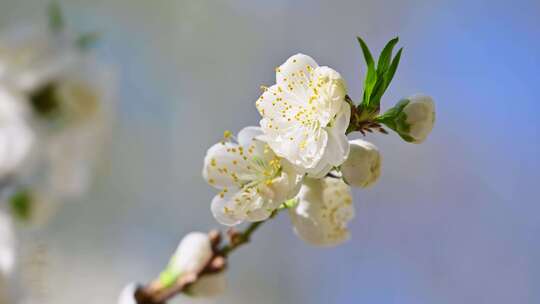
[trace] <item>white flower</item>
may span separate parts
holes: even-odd
[[[346,241],[349,237],[349,232],[347,229],[347,223],[354,218],[355,213],[351,194],[350,187],[340,179],[328,177],[321,179],[316,179],[306,178],[302,187],[297,197],[299,201],[295,208],[288,209],[295,231],[300,238],[313,245],[322,246],[334,246]]]
[[[428,96],[418,94],[408,98],[409,102],[404,108],[403,112],[406,116],[406,123],[409,127],[408,130],[401,130],[400,133],[404,133],[410,137],[410,141],[414,143],[422,143],[433,129],[435,118],[435,106],[432,98]]]
[[[168,269],[175,274],[188,273],[199,273],[207,265],[213,254],[211,243],[207,234],[200,232],[191,232],[184,237],[180,243],[175,253],[171,259]]]
[[[210,274],[202,276],[193,284],[189,288],[187,292],[190,296],[197,297],[214,297],[221,294],[225,291],[226,285],[225,274],[223,271],[215,274]]]
[[[348,158],[341,166],[341,171],[344,179],[349,185],[364,188],[373,185],[378,179],[380,175],[381,163],[381,156],[376,146],[366,141],[359,139],[350,141],[350,152]]]
[[[313,177],[321,177],[327,174],[333,167],[341,164],[346,158],[349,152],[349,144],[345,133],[350,121],[350,105],[345,101],[346,91],[346,85],[339,73],[328,67],[321,67],[310,57],[302,54],[298,54],[291,57],[282,65],[276,69],[276,84],[266,89],[256,103],[257,108],[262,117],[260,124],[265,134],[264,138],[277,155],[284,158]]]
[[[216,220],[225,225],[236,225],[245,220],[250,221],[259,221],[267,219],[275,209],[279,207],[281,203],[295,196],[298,191],[302,175],[297,173],[290,164],[276,155],[265,142],[257,138],[263,132],[257,127],[246,127],[238,133],[238,144],[228,140],[214,145],[208,151],[204,161],[203,176],[209,184],[221,190],[219,194],[214,197],[211,208]]]
[[[46,135],[45,151],[47,160],[50,164],[49,185],[53,190],[67,197],[74,197],[82,194],[87,191],[98,163],[103,148],[107,141],[111,126],[114,97],[114,89],[111,85],[114,81],[110,71],[105,67],[101,66],[89,58],[76,69],[66,71],[57,81],[57,96],[66,123],[65,127],[50,133]]]
[[[18,177],[25,184],[34,187],[38,184],[40,189],[60,199],[77,197],[87,191],[109,132],[114,100],[114,76],[109,68],[97,62],[90,52],[82,52],[76,45],[76,36],[66,31],[54,32],[42,27],[21,27],[0,35],[0,82],[17,90],[25,95],[25,103],[32,106],[34,113],[32,123],[37,141],[31,153],[31,157],[25,161],[25,167]],[[36,103],[36,95],[54,99],[52,105],[46,102],[42,110],[43,104]]]
[[[34,135],[27,123],[27,110],[25,106],[24,99],[2,86],[0,86],[0,177],[4,177],[12,173],[18,168],[28,155],[34,141]]]
[[[71,64],[79,59],[81,53],[76,49],[74,36],[66,32],[53,32],[42,26],[32,26],[28,27],[19,27],[0,34],[0,81],[24,92],[31,92],[46,84],[61,71]]]
[[[137,289],[137,284],[135,283],[130,283],[123,288],[119,296],[117,303],[120,304],[137,304],[137,302],[135,298],[135,293]]]
[[[12,222],[9,216],[2,211],[0,211],[0,279],[8,276],[12,273],[15,263],[15,239]]]
[[[31,158],[20,175],[24,182],[51,194],[61,200],[78,197],[86,192],[91,184],[92,178],[97,168],[104,147],[109,138],[113,111],[114,95],[114,77],[109,68],[99,64],[92,58],[86,57],[79,61],[77,65],[71,65],[58,73],[51,84],[54,91],[54,97],[58,107],[57,112],[53,117],[34,115],[33,125],[38,141],[33,150]],[[36,179],[36,172],[44,172]]]

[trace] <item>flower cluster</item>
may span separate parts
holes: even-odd
[[[64,28],[61,13],[57,5],[51,5],[50,27],[40,25],[20,27],[0,32],[0,303],[15,303],[13,290],[18,288],[19,278],[16,272],[15,237],[13,226],[14,218],[26,224],[44,224],[61,203],[81,196],[88,189],[102,148],[107,139],[113,98],[113,75],[109,69],[97,62],[89,49],[94,34],[75,35]]]
[[[50,27],[36,26],[18,27],[0,34],[0,199],[7,202],[16,217],[35,223],[42,223],[62,201],[78,197],[86,191],[108,133],[113,96],[113,75],[109,68],[98,63],[88,48],[89,36],[73,34],[62,26],[58,11]]]
[[[217,220],[224,225],[233,226],[245,221],[252,222],[264,221],[281,209],[288,209],[295,231],[300,238],[314,245],[327,246],[338,245],[349,238],[347,223],[354,218],[354,206],[350,186],[365,188],[373,185],[380,177],[381,155],[376,145],[361,139],[349,140],[347,135],[356,131],[366,134],[374,129],[386,134],[385,126],[395,131],[408,142],[421,143],[431,131],[434,121],[434,106],[431,97],[416,95],[406,99],[384,113],[380,114],[380,100],[395,72],[401,56],[401,50],[392,59],[392,50],[397,42],[397,38],[390,41],[381,53],[377,66],[364,42],[359,39],[368,66],[363,101],[356,106],[348,95],[346,82],[338,72],[326,66],[319,66],[312,57],[302,54],[293,55],[276,69],[276,84],[263,88],[263,94],[254,102],[261,118],[259,127],[247,127],[241,130],[235,138],[230,131],[225,131],[224,138],[209,149],[204,160],[203,176],[208,183],[220,191],[211,202],[211,210]]]
[[[193,232],[184,237],[166,268],[155,281],[146,286],[127,285],[118,299],[119,304],[164,303],[180,292],[193,296],[213,296],[223,291],[225,283],[223,272],[228,255],[241,245],[249,242],[251,234],[264,222],[282,210],[287,210],[296,233],[303,241],[316,246],[336,246],[349,239],[350,235],[347,225],[356,216],[351,187],[366,188],[375,184],[379,178],[382,158],[378,148],[373,144],[362,139],[349,139],[348,135],[355,132],[363,134],[378,132],[388,134],[384,126],[395,131],[407,142],[421,143],[431,131],[434,121],[434,104],[430,97],[417,95],[405,99],[380,115],[380,101],[395,73],[402,51],[393,56],[393,48],[398,42],[397,38],[391,40],[382,51],[376,65],[366,43],[358,38],[368,67],[362,100],[357,106],[348,95],[345,81],[337,71],[325,66],[319,66],[313,58],[303,54],[293,55],[276,69],[276,84],[263,88],[263,94],[254,102],[261,118],[258,126],[246,126],[235,135],[229,131],[225,131],[221,140],[209,148],[204,159],[202,174],[207,183],[218,190],[211,203],[211,210],[217,221],[226,226],[235,226],[245,222],[251,222],[242,233],[231,227],[227,233],[229,243],[221,246],[221,234]]]

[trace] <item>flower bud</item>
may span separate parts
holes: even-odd
[[[196,297],[213,297],[217,296],[221,294],[225,291],[226,285],[225,275],[224,272],[219,272],[219,273],[201,276],[189,289],[187,293],[191,296]]]
[[[381,156],[376,146],[366,141],[359,139],[348,142],[350,143],[350,152],[348,158],[341,166],[341,170],[344,179],[349,185],[357,187],[365,188],[374,184],[378,179],[380,175],[381,161]]]
[[[430,133],[433,127],[435,119],[435,112],[433,99],[431,97],[424,95],[415,95],[408,98],[410,102],[404,107],[403,112],[406,116],[405,122],[409,126],[408,130],[403,130],[410,138],[412,143],[422,143]]]
[[[431,97],[424,95],[418,94],[402,100],[393,107],[377,118],[377,121],[384,124],[391,129],[397,132],[405,141],[413,143],[422,143],[430,133],[433,127],[435,119],[435,112],[433,99]]]
[[[207,234],[200,232],[191,232],[183,238],[171,260],[168,269],[174,273],[178,274],[183,273],[198,273],[204,268],[211,258],[213,254],[211,243]]]
[[[118,304],[137,304],[137,302],[135,298],[135,293],[137,289],[137,285],[135,283],[131,283],[127,285],[126,285],[121,292],[118,299]]]
[[[297,197],[299,203],[293,208],[289,209],[289,213],[296,233],[300,238],[313,245],[320,246],[334,246],[344,242],[349,238],[349,232],[347,228],[347,223],[354,218],[354,207],[352,203],[352,198],[349,186],[340,179],[326,177],[328,178],[318,179],[306,178]]]

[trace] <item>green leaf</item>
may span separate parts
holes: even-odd
[[[64,22],[63,14],[60,6],[57,1],[53,1],[49,4],[48,11],[49,27],[52,31],[57,32],[61,31],[64,27],[65,23]]]
[[[375,119],[377,122],[381,122],[384,123],[384,121],[392,120],[396,119],[398,115],[402,113],[403,109],[410,103],[410,100],[406,99],[402,99],[393,107],[387,110],[384,114],[379,116]]]
[[[374,61],[370,51],[367,45],[363,40],[361,37],[357,37],[359,43],[361,47],[366,63],[369,66],[367,67],[372,66],[374,67]]]
[[[376,67],[369,49],[365,42],[359,37],[357,37],[367,64],[367,71],[364,82],[364,89],[362,102],[357,108],[363,118],[371,119],[379,114],[381,99],[393,78],[399,64],[403,49],[402,47],[393,58],[393,50],[399,41],[398,37],[391,39],[384,47],[379,56]]]
[[[403,48],[400,48],[395,57],[394,57],[390,66],[386,72],[383,77],[384,83],[384,92],[388,87],[393,78],[399,64]]]
[[[403,111],[406,106],[411,102],[407,99],[402,99],[393,107],[388,110],[382,115],[375,118],[375,121],[383,124],[389,128],[395,131],[401,137],[408,142],[415,140],[409,135],[410,127],[406,121],[407,120],[407,116]]]
[[[374,67],[369,67],[368,65],[368,71],[365,79],[364,86],[364,96],[363,103],[367,106],[365,107],[370,108],[371,99],[372,93],[378,81],[377,73],[376,72]]]
[[[371,53],[368,47],[361,37],[357,37],[359,43],[361,47],[363,55],[367,65],[367,71],[364,82],[364,93],[362,102],[366,108],[369,108],[371,94],[376,84],[378,79],[373,58]]]
[[[86,33],[79,36],[76,41],[76,45],[82,50],[87,50],[94,46],[100,38],[101,34],[98,32],[89,32],[91,33]]]
[[[27,189],[21,189],[12,196],[9,201],[11,209],[13,213],[18,219],[23,220],[29,220],[31,216],[32,206],[32,199],[30,191]]]
[[[392,53],[393,49],[398,42],[399,41],[399,37],[395,37],[395,38],[389,41],[383,49],[379,57],[377,65],[377,72],[379,75],[383,75],[390,64],[390,62],[392,58]]]

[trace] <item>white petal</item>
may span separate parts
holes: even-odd
[[[306,172],[310,174],[316,174],[328,166],[326,162],[321,162],[322,157],[323,158],[328,141],[328,135],[326,131],[322,129],[311,129],[300,127],[286,134],[288,139],[278,142],[269,141],[270,145],[277,155],[283,157],[295,166],[296,170],[301,173]]]
[[[285,199],[287,200],[296,196],[298,193],[302,184],[302,181],[304,177],[304,171],[298,171],[296,167],[284,159],[282,159],[281,162],[282,170],[288,177],[288,192]]]
[[[276,70],[276,83],[284,88],[283,89],[301,98],[306,98],[309,94],[310,91],[308,87],[309,82],[311,79],[311,75],[318,66],[314,59],[309,56],[302,54],[297,54],[292,56]]]
[[[333,166],[330,164],[324,159],[322,159],[317,165],[316,167],[307,170],[306,172],[308,176],[308,177],[315,178],[322,178],[325,176],[332,170]]]
[[[261,116],[265,119],[266,123],[261,123],[264,133],[271,135],[273,134],[278,135],[285,130],[297,127],[302,118],[299,113],[304,109],[307,102],[306,97],[293,94],[289,89],[276,84],[266,89],[256,102],[256,106]]]
[[[344,102],[341,107],[332,123],[332,125],[328,128],[330,128],[335,132],[339,134],[345,134],[348,127],[350,123],[351,113],[350,105],[348,103]]]
[[[334,117],[337,114],[342,110],[342,106],[346,104],[345,99],[347,92],[345,81],[338,72],[328,67],[318,67],[314,73],[314,81],[316,82],[318,90],[317,106],[319,109],[320,115],[319,120],[323,126],[326,126]]]
[[[241,146],[249,146],[253,140],[254,139],[258,136],[262,135],[264,133],[263,132],[260,127],[253,126],[249,126],[244,128],[238,133],[237,138],[238,141]]]
[[[228,226],[232,226],[240,224],[244,220],[235,213],[231,211],[228,206],[232,198],[235,193],[232,194],[224,195],[223,197],[219,194],[214,197],[211,203],[211,210],[214,216],[218,222],[224,225]]]
[[[324,159],[326,162],[333,166],[338,166],[342,164],[346,160],[349,153],[349,144],[347,136],[343,133],[338,133],[332,128],[329,133],[328,143],[326,149]]]
[[[240,146],[236,144],[228,142],[222,142],[214,145],[208,150],[204,160],[203,175],[204,179],[211,185],[219,189],[237,186],[243,182],[242,177],[250,174],[248,157],[242,156]]]
[[[350,237],[346,225],[354,216],[354,209],[350,189],[344,182],[339,179],[332,178],[318,179],[312,179],[306,178],[298,196],[299,202],[294,208],[288,210],[296,232],[300,238],[313,245],[322,246],[335,246],[345,241]]]

